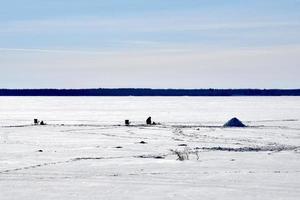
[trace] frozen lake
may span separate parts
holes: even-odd
[[[0,200],[21,199],[144,199],[286,199],[300,199],[300,97],[0,97]],[[222,125],[233,117],[237,117],[250,127],[244,128],[223,128]],[[160,124],[155,126],[145,126],[145,121],[148,116]],[[47,126],[33,126],[34,117],[47,122]],[[128,127],[123,125],[126,118],[133,123]],[[180,154],[185,160],[180,162],[174,151]]]

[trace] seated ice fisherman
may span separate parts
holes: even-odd
[[[146,121],[147,126],[148,125],[151,125],[152,123],[151,117],[148,117]]]

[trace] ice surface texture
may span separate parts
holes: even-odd
[[[102,97],[54,97],[50,98],[32,97],[0,97],[0,200],[20,199],[24,200],[47,199],[182,199],[286,199],[300,199],[300,134],[300,97],[193,97],[150,97],[126,97],[122,98]],[[234,115],[244,120],[247,128],[224,128],[223,124]],[[161,125],[146,126],[144,121],[149,115]],[[33,126],[33,118],[43,119],[48,124],[44,126]],[[124,119],[130,119],[131,125],[125,126]],[[181,162],[177,155],[182,156]]]

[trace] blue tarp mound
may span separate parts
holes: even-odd
[[[225,127],[245,127],[247,126],[243,124],[240,120],[236,118],[232,118],[232,119],[228,121],[228,122],[223,125]]]

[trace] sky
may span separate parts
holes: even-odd
[[[300,0],[112,0],[0,0],[0,88],[280,88],[284,89],[293,88],[300,88]]]

